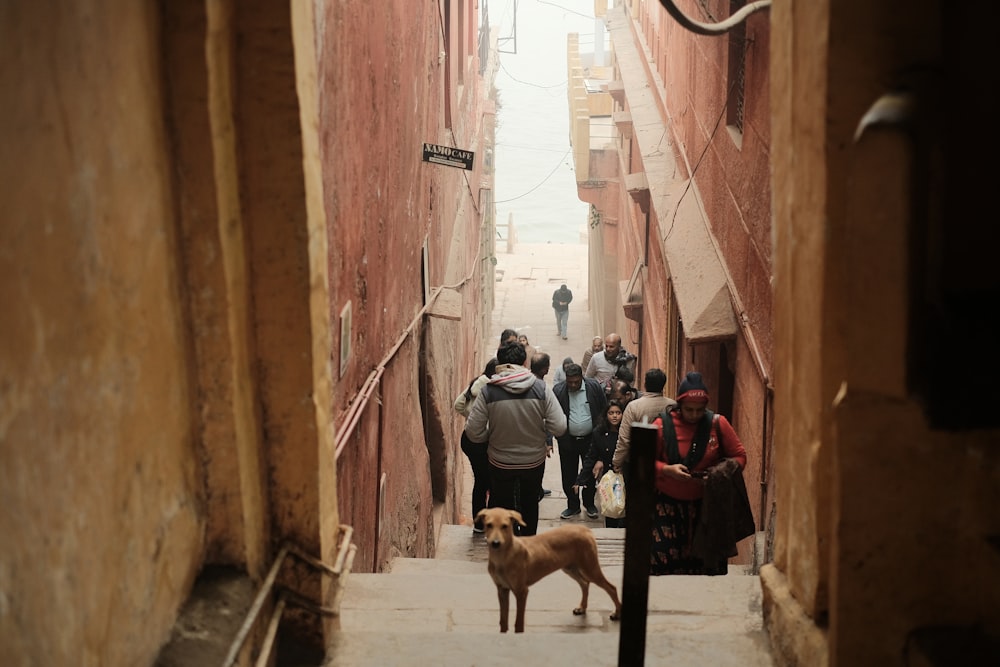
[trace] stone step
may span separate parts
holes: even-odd
[[[445,525],[440,528],[436,559],[459,560],[484,563],[488,562],[488,550],[483,534],[474,534],[469,526]],[[591,527],[598,545],[599,560],[602,566],[619,565],[624,562],[625,530],[620,528]],[[539,533],[543,532],[554,526],[539,523]]]
[[[392,572],[376,574],[354,573],[348,575],[341,605],[342,618],[361,612],[393,610],[409,615],[441,608],[462,613],[486,610],[498,611],[496,590],[484,564],[446,561],[435,559],[397,559]],[[718,577],[685,576],[653,577],[649,580],[648,607],[649,615],[702,615],[715,619],[740,619],[741,628],[746,622],[761,626],[761,592],[758,578],[750,575],[732,574]],[[562,612],[576,607],[580,596],[579,585],[562,572],[555,572],[530,587],[528,610]],[[603,590],[592,584],[590,588],[589,612],[610,613],[613,607],[611,600]],[[601,568],[622,596],[622,566],[609,566]]]
[[[557,632],[540,631],[529,624],[525,633],[409,632],[373,629],[361,632],[337,633],[332,639],[324,667],[412,667],[416,665],[432,665],[444,667],[508,667],[512,665],[582,665],[588,667],[618,666],[619,637],[617,633],[583,632],[582,628]],[[728,630],[693,634],[680,628],[672,632],[649,630],[645,638],[644,665],[658,665],[730,667],[773,667],[766,636],[762,631],[734,633]]]
[[[436,559],[397,558],[387,572],[376,574],[352,573],[347,576],[338,618],[328,651],[326,667],[380,665],[438,665],[583,664],[590,666],[618,664],[618,644],[621,623],[609,619],[614,604],[603,590],[591,584],[587,614],[576,617],[571,611],[580,601],[580,587],[564,573],[555,572],[533,585],[528,596],[525,633],[512,633],[516,603],[511,598],[510,633],[499,633],[499,606],[496,589],[488,573],[485,539],[466,526],[443,526]],[[705,665],[770,667],[773,663],[762,623],[760,580],[732,567],[730,575],[715,577],[674,576],[649,579],[645,645],[645,664]],[[624,530],[594,527],[603,571],[622,597]]]

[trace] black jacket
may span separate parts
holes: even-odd
[[[755,533],[755,525],[740,465],[733,459],[725,459],[708,469],[708,473],[701,511],[692,542],[692,553],[707,563],[715,563],[737,555],[737,542]]]
[[[560,288],[553,293],[552,300],[552,307],[558,311],[564,311],[568,310],[568,305],[572,300],[573,298],[572,290]],[[560,302],[565,302],[567,305],[560,305]]]
[[[605,425],[593,432],[590,447],[583,460],[581,469],[576,483],[582,487],[593,486],[596,482],[592,472],[594,466],[598,460],[604,462],[604,473],[612,469],[612,461],[618,438],[618,430],[614,430]]]
[[[602,423],[602,419],[607,407],[607,399],[602,384],[591,378],[584,378],[584,386],[591,415],[592,423],[592,429],[596,428]],[[565,381],[554,385],[553,392],[568,421],[569,417],[569,400],[568,391]],[[568,426],[565,434],[557,439],[561,441],[570,437]]]

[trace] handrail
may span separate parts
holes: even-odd
[[[434,303],[443,289],[457,289],[469,282],[479,269],[482,251],[482,225],[480,225],[480,238],[477,244],[479,248],[472,262],[470,272],[455,284],[438,286],[434,289],[427,302],[417,313],[376,367],[371,371],[354,400],[349,407],[343,423],[336,435],[334,460],[338,459],[360,419],[362,411],[366,407],[386,368],[407,338],[411,335],[426,313]]]
[[[343,536],[338,549],[338,557],[332,567],[307,553],[294,543],[286,540],[282,545],[242,623],[220,667],[231,667],[236,660],[261,610],[268,595],[274,587],[276,579],[281,567],[287,556],[292,555],[314,569],[336,578],[339,583],[343,575],[349,573],[357,547],[349,542],[354,531],[351,526],[341,525],[340,530]],[[343,585],[337,585],[334,594],[334,607],[328,608],[314,604],[302,595],[288,589],[282,589],[278,596],[278,601],[269,621],[257,666],[262,665],[261,660],[269,656],[280,619],[287,603],[294,604],[316,614],[326,616],[336,616],[343,589]]]
[[[286,603],[285,597],[282,594],[279,598],[271,617],[261,648],[260,653],[254,667],[265,667],[270,662],[271,652],[278,628]]]
[[[221,667],[230,667],[235,661],[261,609],[268,594],[273,586],[281,565],[289,552],[289,547],[286,545],[281,548],[247,614],[242,625],[237,633],[223,662]]]

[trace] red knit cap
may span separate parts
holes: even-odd
[[[676,398],[678,403],[686,400],[694,402],[708,402],[709,396],[707,389],[704,384],[700,373],[692,371],[687,374],[684,380],[680,384]]]

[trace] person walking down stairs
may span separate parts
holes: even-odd
[[[567,340],[568,334],[568,316],[569,304],[573,299],[572,291],[568,289],[566,284],[562,284],[560,288],[553,293],[552,300],[552,306],[555,313],[557,328],[557,333],[563,340]]]

